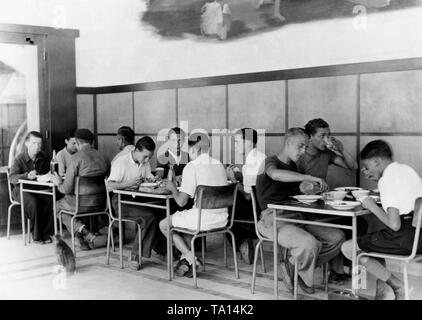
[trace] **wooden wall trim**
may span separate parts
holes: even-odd
[[[145,91],[208,86],[269,81],[324,77],[334,76],[355,75],[361,74],[413,70],[418,69],[422,69],[422,58],[410,58],[408,59],[401,59],[356,63],[292,69],[262,72],[228,75],[224,76],[206,77],[176,80],[172,80],[151,82],[99,87],[76,87],[76,94],[100,94],[115,93],[135,91]]]
[[[65,29],[49,27],[40,26],[26,25],[14,24],[10,24],[0,23],[0,31],[8,32],[21,33],[35,34],[48,35],[67,36],[76,38],[79,37],[79,30],[75,29]]]

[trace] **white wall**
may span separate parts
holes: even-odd
[[[329,20],[300,24],[292,24],[273,31],[226,42],[209,42],[190,39],[182,40],[163,40],[147,27],[140,24],[140,11],[144,9],[144,1],[138,0],[3,0],[0,15],[0,22],[49,26],[80,29],[80,37],[76,42],[77,47],[76,56],[77,86],[102,86],[164,80],[284,69],[358,62],[415,57],[422,57],[422,38],[419,33],[422,28],[422,8],[417,8],[395,11],[383,14],[373,14],[368,16],[366,29],[355,29],[356,19],[352,18]]]

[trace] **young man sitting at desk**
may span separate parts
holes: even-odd
[[[58,163],[58,172],[61,177],[65,176],[67,168],[71,165],[71,159],[72,155],[76,153],[78,151],[77,148],[75,136],[73,129],[72,131],[67,131],[65,135],[65,142],[66,146],[60,151],[57,154],[56,159]]]
[[[283,147],[279,154],[265,159],[263,173],[258,175],[256,187],[258,201],[262,211],[258,227],[259,231],[268,238],[273,239],[273,211],[267,209],[268,204],[280,204],[291,196],[299,194],[304,190],[306,182],[315,182],[319,184],[321,191],[325,191],[328,187],[323,179],[308,175],[298,173],[295,163],[305,151],[310,138],[302,128],[291,128],[286,133]],[[313,277],[315,267],[328,261],[337,256],[345,239],[344,233],[337,229],[305,224],[296,224],[283,221],[277,221],[277,236],[279,244],[290,251],[291,256],[298,262],[298,285],[309,294],[313,294]],[[292,280],[294,273],[293,260],[288,257],[281,266],[280,271],[283,281],[289,291],[293,292]],[[279,209],[277,213],[284,217],[304,220],[304,216],[299,212],[285,212]]]
[[[57,214],[62,210],[67,210],[71,211],[75,210],[75,196],[74,191],[75,180],[77,176],[84,177],[103,176],[105,177],[108,171],[108,166],[105,159],[97,150],[92,147],[92,143],[94,139],[94,134],[88,129],[78,129],[75,133],[76,143],[78,151],[71,158],[71,165],[67,168],[64,180],[56,173],[52,176],[52,180],[64,197],[57,202]],[[94,246],[95,234],[90,231],[80,219],[74,219],[74,230],[77,242],[82,250],[91,250]],[[84,196],[84,200],[79,203],[79,207],[84,207],[91,208],[93,203],[97,202],[94,196]],[[67,214],[62,214],[62,222],[71,233],[71,216]]]
[[[21,202],[20,195],[19,179],[36,180],[38,175],[49,173],[50,162],[41,150],[42,144],[42,135],[38,132],[32,131],[26,136],[25,143],[26,149],[19,154],[14,161],[10,171],[10,182],[14,187],[12,191],[12,196],[14,200]],[[50,236],[54,233],[53,229],[54,223],[52,211],[52,197],[47,195],[24,192],[23,196],[23,200],[25,211],[25,217],[30,219],[30,232],[32,232],[34,242],[43,244],[51,242]]]
[[[241,254],[242,259],[248,264],[252,264],[254,255],[254,249],[252,239],[256,238],[251,199],[251,187],[256,185],[256,179],[262,163],[266,158],[265,154],[257,149],[258,135],[256,130],[249,128],[243,128],[234,133],[235,143],[235,149],[237,154],[242,156],[242,161],[244,158],[244,163],[240,172],[236,170],[238,168],[231,164],[227,169],[227,175],[230,180],[234,182],[240,182],[236,201],[235,220],[250,221],[253,223],[238,222],[233,224],[232,231],[235,234],[236,248]]]
[[[422,197],[422,179],[415,170],[407,165],[393,161],[391,148],[385,141],[376,140],[367,144],[361,152],[362,172],[366,178],[377,182],[381,200],[381,207],[377,205],[374,199],[368,196],[360,200],[364,208],[368,210],[387,226],[384,229],[358,236],[357,243],[358,255],[360,250],[367,252],[375,252],[399,255],[411,255],[415,234],[415,228],[412,224],[416,198]],[[377,278],[375,300],[382,300],[386,298],[386,285],[390,286],[393,290],[396,300],[403,300],[405,296],[403,282],[388,270],[385,265],[385,260],[368,257],[362,257],[358,263],[362,264],[370,274]],[[342,247],[342,252],[348,259],[352,260],[352,240],[347,240]],[[417,253],[422,253],[422,238],[419,238]]]
[[[151,169],[149,161],[153,155],[155,148],[155,144],[151,137],[146,136],[139,139],[136,144],[134,150],[119,157],[114,161],[111,167],[111,171],[107,181],[108,192],[110,192],[114,189],[138,188],[141,182],[147,179],[151,180],[155,179],[151,172]],[[155,216],[153,210],[149,208],[123,204],[121,208],[123,216],[136,216],[136,222],[140,223],[142,228],[142,256],[148,258],[151,256],[151,250],[154,239],[158,221]],[[138,234],[136,234],[131,253],[130,261],[129,265],[131,269],[140,270],[139,257],[139,245]],[[112,205],[117,216],[118,210],[118,198],[115,194],[112,199]],[[136,201],[136,199],[131,198],[130,201]],[[123,200],[126,197],[122,196]]]
[[[211,157],[208,153],[209,147],[207,138],[195,137],[188,141],[190,162],[186,166],[183,171],[181,187],[179,191],[174,183],[167,180],[163,181],[164,187],[171,191],[174,198],[179,206],[184,206],[187,202],[189,198],[194,198],[197,186],[201,185],[212,186],[223,186],[227,185],[227,177],[225,169],[221,162]],[[190,242],[192,236],[183,234],[183,238],[180,234],[173,233],[173,241],[174,245],[182,254],[175,271],[177,275],[191,277],[193,276],[192,263],[199,265],[202,263],[196,257],[194,262],[190,252]],[[196,230],[198,225],[198,209],[195,204],[191,209],[176,212],[168,218],[161,220],[160,225],[161,232],[166,236],[168,228],[172,226]],[[201,223],[200,230],[208,230],[226,226],[228,217],[227,208],[220,209],[203,209],[201,215]]]

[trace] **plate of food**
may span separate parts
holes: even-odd
[[[327,204],[335,209],[340,210],[349,210],[354,208],[360,205],[361,203],[357,201],[327,201]]]
[[[141,187],[155,188],[156,187],[160,184],[156,182],[143,182],[145,183],[141,183],[140,186]]]
[[[350,192],[359,190],[363,190],[362,188],[358,187],[338,187],[333,190],[338,191],[343,191]]]
[[[320,199],[322,199],[322,196],[318,195],[295,195],[297,196],[293,196],[293,198],[302,203],[307,203],[305,204],[313,203]]]

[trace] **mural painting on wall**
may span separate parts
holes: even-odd
[[[146,2],[147,10],[141,14],[141,22],[152,26],[156,33],[166,38],[180,38],[193,37],[197,39],[205,39],[218,41],[234,39],[260,32],[272,30],[291,24],[334,18],[352,17],[364,10],[365,14],[369,14],[418,6],[422,5],[422,0],[139,0]]]

